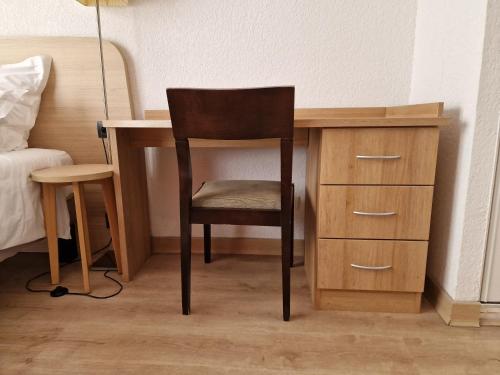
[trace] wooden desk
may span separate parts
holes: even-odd
[[[380,311],[415,311],[419,309],[425,271],[425,265],[437,150],[438,126],[449,124],[449,119],[442,116],[443,103],[434,103],[399,107],[300,109],[295,110],[295,144],[308,148],[305,231],[306,255],[306,269],[314,303],[319,308],[375,310]],[[146,120],[105,121],[104,126],[108,129],[115,175],[115,185],[123,264],[123,278],[130,281],[151,254],[151,240],[145,167],[143,147],[174,147],[168,111],[146,111]],[[191,144],[196,147],[273,147],[278,145],[276,140],[234,141],[193,140]],[[379,211],[388,207],[402,211],[382,218],[363,214],[352,216],[352,207],[345,208],[353,202],[364,205],[368,202],[376,202]],[[391,269],[384,271],[351,269],[350,261],[372,268],[383,262],[391,261]],[[356,155],[360,153],[398,153],[393,160],[363,159],[363,156],[385,156],[381,155]],[[397,198],[399,207],[393,208],[393,197]],[[417,266],[406,272],[411,265]],[[357,254],[364,254],[361,260]]]

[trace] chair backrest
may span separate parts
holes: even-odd
[[[191,165],[188,138],[232,140],[273,138],[281,138],[281,167],[282,207],[288,207],[291,194],[291,183],[293,147],[294,99],[294,87],[271,87],[267,88],[239,89],[191,89],[183,88],[167,89],[167,94],[172,124],[173,134],[175,138],[179,172],[181,210],[191,207],[192,187]]]
[[[190,138],[234,140],[242,139],[293,138],[294,87],[270,87],[268,88],[242,89],[187,89],[181,88],[167,89],[167,94],[172,122],[173,133],[176,140]]]

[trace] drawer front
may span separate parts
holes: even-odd
[[[430,128],[369,128],[347,129],[325,129],[322,134],[320,184],[365,184],[406,185],[433,185],[434,183],[439,132],[438,128],[428,127]]]
[[[318,237],[323,238],[389,239],[410,240],[428,240],[432,204],[433,186],[343,186],[321,185],[319,192],[319,201],[318,214],[319,224]]]
[[[340,240],[320,239],[318,247],[318,262],[317,287],[321,289],[339,289],[377,291],[422,292],[424,287],[427,250],[427,241],[392,241],[370,240]]]

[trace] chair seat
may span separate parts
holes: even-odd
[[[276,210],[281,210],[281,183],[277,181],[247,180],[220,180],[216,181],[206,181],[193,196],[192,206],[199,208],[214,208],[251,209]]]
[[[31,172],[31,177],[33,181],[44,183],[61,183],[84,182],[100,180],[114,176],[113,175],[113,166],[104,164],[81,164],[77,165],[68,165],[53,167]]]

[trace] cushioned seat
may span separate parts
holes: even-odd
[[[193,197],[192,206],[200,208],[224,208],[247,209],[259,209],[280,210],[281,206],[281,183],[277,181],[247,180],[221,180],[217,181],[208,181],[203,184]]]

